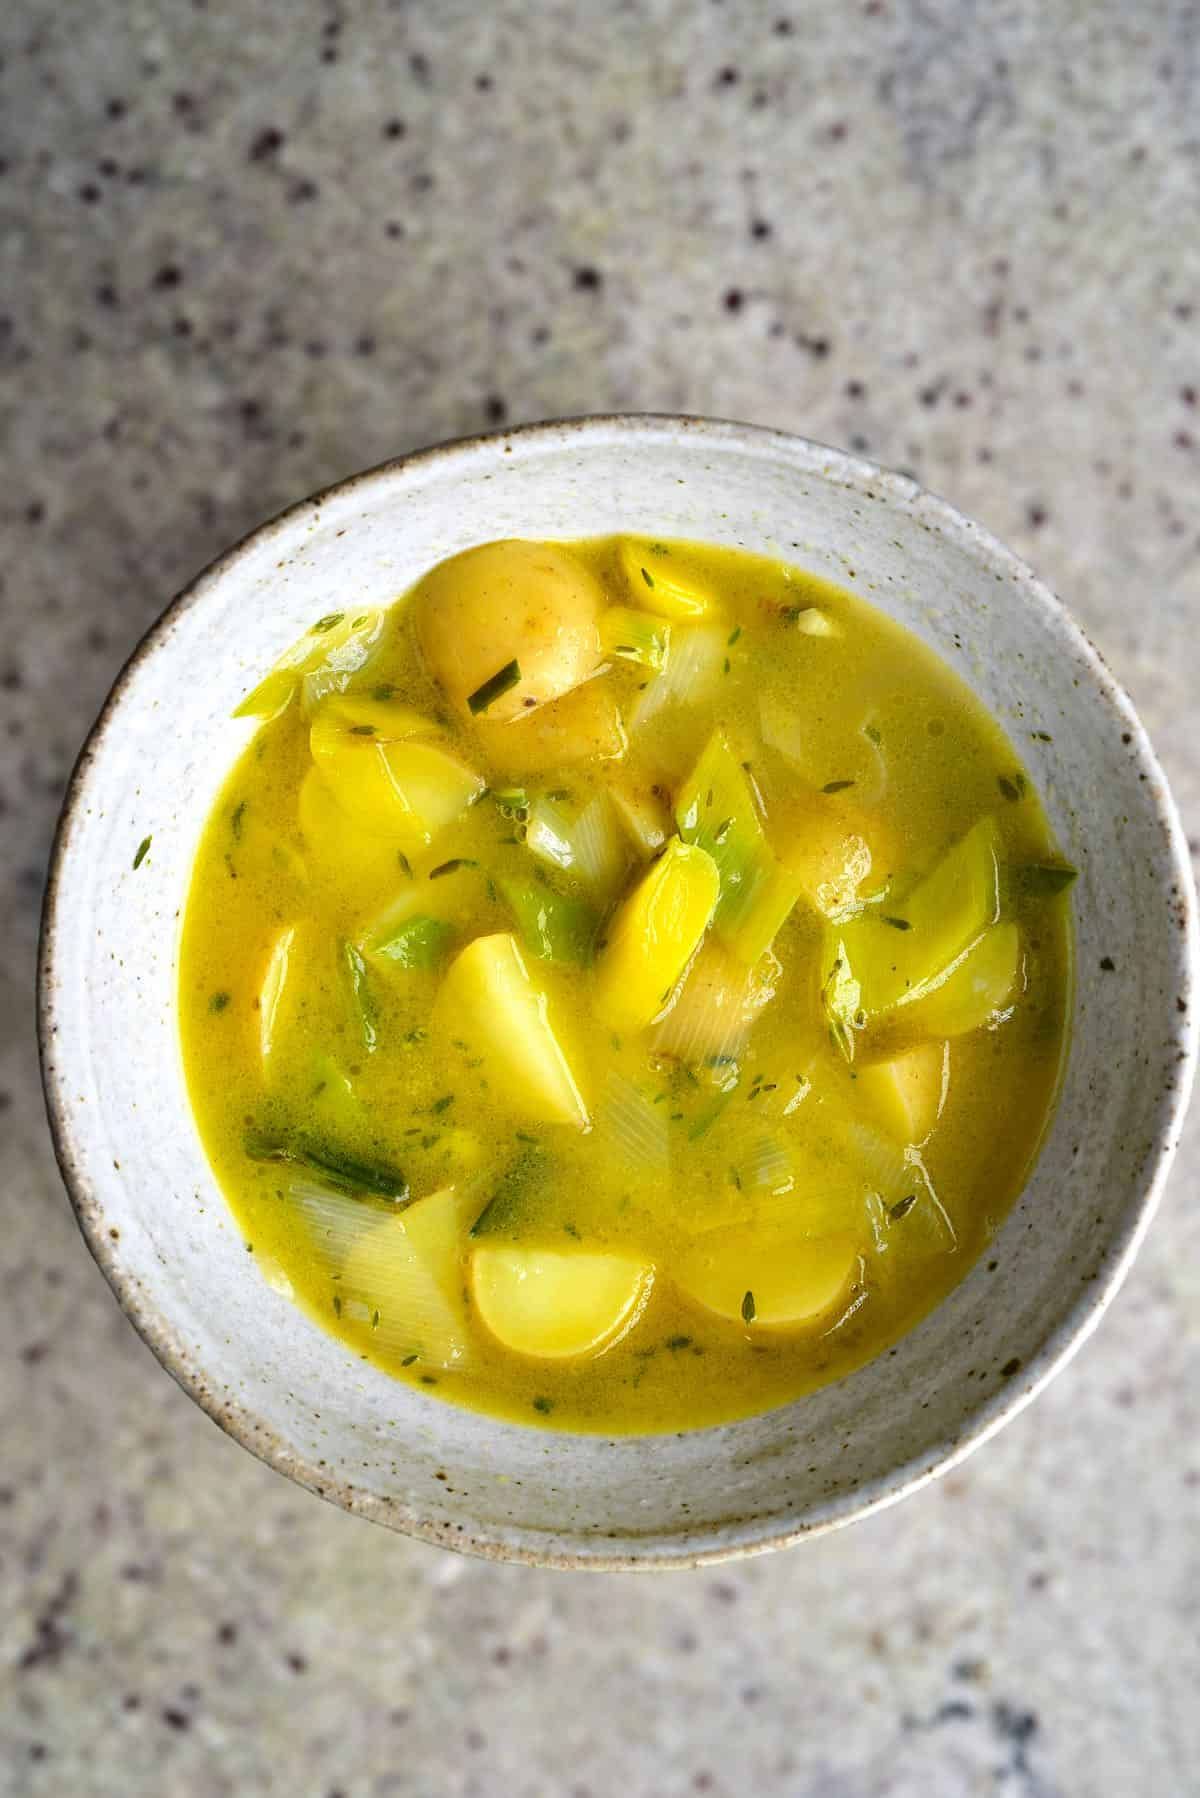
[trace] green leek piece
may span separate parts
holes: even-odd
[[[831,1016],[846,1025],[865,1022],[915,1003],[934,991],[1000,917],[1000,834],[993,818],[985,817],[948,850],[936,867],[904,899],[888,897],[887,911],[870,906],[826,932],[826,1001]]]
[[[446,920],[421,914],[411,916],[400,922],[390,934],[372,941],[371,952],[399,967],[409,970],[432,971],[440,966],[456,933],[455,926]]]
[[[676,822],[683,841],[702,847],[715,863],[720,877],[720,894],[714,918],[717,931],[728,939],[735,934],[757,893],[770,879],[774,865],[750,781],[720,727],[712,735],[691,774],[683,784],[676,802]]]
[[[585,901],[556,892],[540,881],[500,878],[498,885],[516,921],[523,944],[530,953],[544,960],[588,965],[598,922],[597,914]]]
[[[667,658],[671,627],[664,619],[629,606],[614,606],[605,611],[600,618],[601,641],[606,655],[629,661],[659,673],[664,666]]]

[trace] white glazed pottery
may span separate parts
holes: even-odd
[[[1029,570],[983,531],[909,480],[799,438],[725,422],[633,416],[556,423],[446,446],[386,465],[298,505],[230,551],[171,605],[122,672],[74,772],[55,847],[44,920],[40,996],[44,1078],[58,1157],[87,1241],[131,1320],[182,1386],[233,1436],[297,1482],[359,1513],[449,1547],[552,1565],[625,1568],[684,1565],[788,1543],[892,1501],[954,1463],[1022,1407],[1090,1332],[1125,1274],[1154,1208],[1177,1139],[1194,1057],[1195,907],[1188,858],[1162,774],[1133,711],[1075,625]],[[475,542],[511,535],[569,538],[621,530],[747,547],[831,577],[898,617],[961,673],[1003,724],[1043,795],[1065,852],[1082,870],[1075,892],[1078,955],[1073,1044],[1059,1109],[1034,1176],[988,1252],[929,1318],[880,1359],[816,1394],[754,1419],[683,1435],[614,1439],[549,1432],[491,1420],[390,1380],[322,1331],[264,1282],[209,1171],[188,1107],[175,1016],[180,917],[198,836],[222,780],[254,726],[230,714],[273,659],[332,603],[388,604],[433,563]]]

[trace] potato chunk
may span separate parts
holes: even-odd
[[[466,1042],[473,1054],[482,1057],[491,1089],[519,1114],[542,1121],[564,1123],[586,1131],[591,1120],[578,1083],[549,1016],[548,997],[534,982],[514,935],[502,933],[475,939],[458,956],[446,974],[435,1012],[448,1035]]]
[[[419,641],[428,666],[454,705],[469,715],[471,699],[515,662],[517,674],[486,706],[486,719],[499,724],[561,697],[586,680],[602,660],[598,619],[604,604],[604,593],[590,572],[568,552],[550,544],[508,539],[471,549],[437,566],[417,585],[412,602]]]
[[[641,1314],[654,1276],[650,1265],[632,1256],[587,1249],[562,1250],[486,1243],[476,1248],[472,1260],[472,1296],[482,1324],[507,1347],[523,1354],[544,1359],[563,1359],[594,1354],[613,1343]]]
[[[408,707],[339,696],[326,701],[317,712],[310,731],[310,747],[315,762],[340,808],[363,830],[393,842],[408,855],[420,854],[481,795],[484,785],[483,778],[434,740],[436,726]]]
[[[688,1296],[726,1321],[743,1323],[748,1329],[786,1329],[807,1326],[826,1318],[848,1291],[859,1270],[859,1251],[852,1236],[800,1237],[784,1242],[746,1226],[713,1230],[683,1254],[673,1271],[678,1284]]]

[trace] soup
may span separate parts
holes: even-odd
[[[971,1268],[1024,1183],[1049,1120],[1064,1058],[1071,980],[1070,869],[1012,744],[962,683],[918,640],[863,600],[796,569],[740,551],[622,538],[571,543],[494,542],[440,564],[390,609],[331,609],[258,685],[239,710],[258,723],[202,834],[185,915],[179,988],[185,1068],[196,1120],[214,1171],[265,1278],[358,1355],[437,1395],[532,1425],[613,1432],[687,1429],[767,1409],[841,1375],[892,1344]]]

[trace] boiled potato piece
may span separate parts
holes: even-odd
[[[704,850],[673,837],[662,857],[650,867],[608,925],[605,946],[598,957],[594,992],[597,1014],[614,1031],[633,1032],[645,1028],[663,1011],[676,984],[703,939],[717,904],[721,882],[715,862]]]
[[[752,1329],[781,1330],[811,1325],[823,1321],[846,1296],[860,1268],[859,1250],[849,1233],[828,1237],[798,1237],[782,1241],[745,1227],[713,1230],[682,1254],[672,1270],[677,1283],[688,1296],[719,1317]]]
[[[483,1058],[490,1089],[519,1114],[542,1121],[563,1123],[585,1131],[591,1121],[580,1087],[550,1019],[547,995],[535,984],[514,935],[503,933],[475,939],[460,953],[446,973],[434,1013],[446,1036],[467,1042],[472,1052]]]
[[[619,819],[640,858],[648,860],[662,849],[673,829],[673,822],[663,783],[646,780],[618,779],[610,783],[609,792]]]
[[[652,1265],[631,1256],[583,1248],[565,1250],[485,1243],[475,1247],[471,1267],[471,1292],[480,1321],[507,1348],[532,1357],[557,1360],[593,1355],[612,1344],[634,1323],[644,1307],[653,1283]]]
[[[475,720],[475,732],[488,762],[496,771],[509,775],[540,773],[590,760],[612,762],[626,755],[627,739],[619,708],[609,683],[602,677],[588,680],[558,700],[544,705],[510,723],[495,723],[490,716]]]
[[[482,794],[485,784],[481,776],[433,740],[436,726],[408,707],[338,697],[326,701],[317,712],[310,731],[310,746],[315,762],[340,808],[363,829],[393,842],[408,855],[420,854]]]
[[[441,1290],[448,1304],[461,1314],[465,1301],[464,1243],[478,1205],[478,1196],[450,1185],[410,1205],[402,1215],[406,1237]]]
[[[561,697],[586,680],[602,660],[598,621],[605,594],[591,573],[568,552],[552,544],[507,539],[469,550],[434,568],[415,588],[412,605],[419,641],[428,666],[454,705],[470,715],[470,702],[515,663],[518,676],[498,691],[485,708],[489,722],[504,722]]]
[[[940,1116],[948,1084],[950,1046],[948,1042],[928,1042],[885,1061],[858,1067],[856,1078],[856,1092],[862,1095],[885,1131],[898,1142],[919,1144],[927,1138]]]
[[[619,541],[618,555],[622,570],[629,584],[631,598],[636,605],[670,620],[694,621],[719,611],[716,596],[706,580],[687,566],[676,553],[663,554],[645,540],[625,537]]]
[[[827,797],[813,794],[792,809],[787,821],[788,870],[796,878],[808,903],[829,920],[849,917],[864,902],[885,886],[899,860],[891,832],[882,817],[839,795]]]
[[[987,1024],[1013,1001],[1020,978],[1022,960],[1018,927],[1010,922],[992,927],[943,981],[910,1009],[912,1014],[902,1014],[906,1029],[940,1036],[953,1037],[967,1034]]]
[[[401,872],[397,844],[363,830],[338,804],[315,765],[307,771],[301,784],[298,803],[299,824],[311,863],[327,878],[354,891],[359,896],[373,895],[394,888]]]

